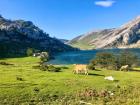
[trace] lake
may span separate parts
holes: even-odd
[[[109,52],[114,54],[118,54],[123,51],[126,50],[133,53],[139,57],[140,57],[140,49],[138,48],[136,49],[106,49],[92,50],[76,51],[70,52],[66,52],[60,53],[56,55],[55,54],[55,59],[53,60],[51,60],[47,63],[52,64],[60,65],[71,64],[88,64],[91,59],[95,59],[94,58],[96,54],[96,53],[101,52]]]

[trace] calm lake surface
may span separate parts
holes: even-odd
[[[88,64],[91,59],[95,59],[94,58],[96,54],[96,53],[101,52],[109,52],[114,54],[118,54],[123,51],[125,50],[133,53],[139,57],[140,57],[140,49],[101,49],[103,50],[99,49],[101,50],[90,50],[80,51],[68,52],[60,53],[56,55],[55,54],[55,59],[48,62],[50,64],[62,65],[69,64]]]

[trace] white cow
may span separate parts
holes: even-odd
[[[128,71],[129,69],[129,65],[125,65],[121,67],[120,70],[121,71],[126,71],[124,70]]]

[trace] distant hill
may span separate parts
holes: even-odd
[[[138,17],[129,22],[118,28],[114,29],[106,29],[93,32],[88,33],[77,37],[67,43],[73,46],[75,46],[82,49],[86,49],[103,48],[140,48],[140,16],[138,16]]]
[[[97,48],[93,45],[91,45],[91,41],[92,43],[93,39],[95,39],[99,38],[112,31],[114,29],[106,29],[104,30],[100,30],[92,32],[89,32],[85,34],[79,36],[69,41],[68,44],[73,45],[71,46],[77,47],[81,49],[92,49]]]
[[[36,26],[30,21],[18,20],[14,20],[14,21],[6,19],[1,16],[0,17],[0,54],[1,56],[8,55],[24,55],[26,52],[27,48],[32,48],[36,50],[43,51],[47,51],[51,53],[51,54],[60,52],[64,51],[68,51],[75,50],[74,48],[61,42],[61,41],[55,38],[50,37],[49,34],[47,34],[42,30]]]
[[[57,39],[59,40],[63,43],[65,43],[65,44],[69,42],[69,40],[65,39]]]

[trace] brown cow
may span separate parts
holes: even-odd
[[[88,72],[87,65],[79,64],[74,64],[74,68],[73,72],[77,74],[82,74],[85,73],[83,74],[88,75]]]

